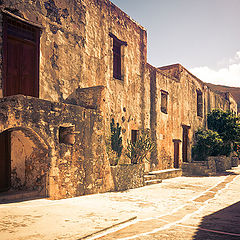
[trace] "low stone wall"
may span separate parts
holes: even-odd
[[[183,175],[186,176],[210,176],[216,174],[216,172],[223,172],[239,165],[239,158],[237,157],[216,156],[210,156],[207,161],[196,161],[188,163],[183,163],[182,166]]]
[[[210,159],[215,160],[216,166],[216,171],[219,172],[223,172],[227,170],[232,168],[232,164],[231,157],[221,156],[212,156],[207,158]]]
[[[216,172],[216,167],[215,160],[213,159],[208,159],[208,161],[196,161],[187,163],[183,163],[182,166],[183,175],[186,176],[210,176],[215,174]]]
[[[136,164],[132,165],[128,164],[123,165],[111,166],[111,171],[114,183],[115,189],[115,191],[123,191],[129,189],[136,188],[144,186],[144,164]]]
[[[238,157],[234,157],[234,155],[231,159],[232,165],[232,167],[237,167],[239,164],[239,158]]]

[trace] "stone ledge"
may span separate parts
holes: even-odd
[[[176,169],[169,169],[157,171],[153,171],[148,173],[148,175],[155,175],[157,179],[166,179],[171,178],[178,177],[182,176],[182,169],[178,169],[180,168]]]

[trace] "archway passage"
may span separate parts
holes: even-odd
[[[13,193],[24,192],[33,193],[37,196],[46,196],[46,177],[48,174],[48,166],[49,161],[48,154],[49,153],[47,145],[43,141],[32,129],[22,128],[11,128],[0,133],[0,192],[9,192]]]
[[[10,148],[10,136],[8,131],[7,131],[0,133],[0,192],[7,191],[10,187],[11,171],[11,167]]]

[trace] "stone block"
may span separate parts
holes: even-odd
[[[115,187],[115,191],[123,191],[129,189],[140,187],[144,186],[144,164],[137,164],[129,165],[131,164],[127,164],[123,165],[111,166],[111,171]]]

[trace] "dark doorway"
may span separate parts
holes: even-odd
[[[4,96],[9,96],[19,94],[30,96],[39,97],[39,45],[40,29],[36,27],[5,14],[3,18],[3,55],[4,75],[3,88]]]
[[[138,130],[132,130],[131,133],[131,141],[132,143],[136,143],[138,138]]]
[[[183,134],[182,149],[182,158],[183,162],[187,162],[188,160],[188,153],[189,137],[189,132],[190,126],[182,125],[183,130]]]
[[[182,141],[178,139],[175,139],[173,140],[174,144],[174,168],[179,168],[180,166],[179,150],[179,143]]]
[[[7,191],[10,187],[10,173],[11,165],[10,152],[10,135],[8,131],[7,131],[0,133],[0,192]]]

